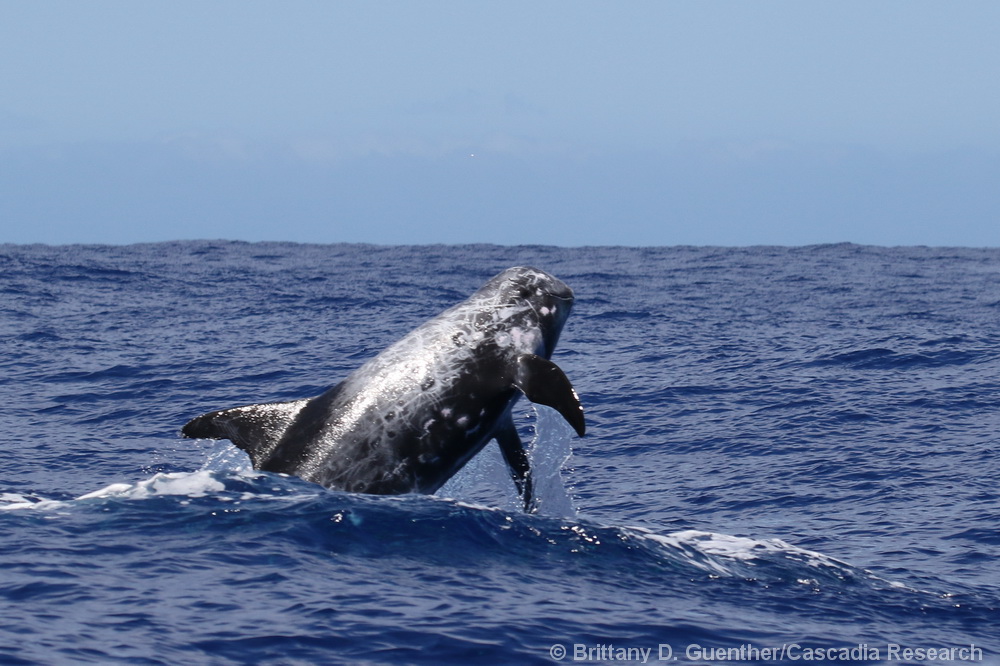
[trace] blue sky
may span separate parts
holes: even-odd
[[[76,1],[0,3],[0,242],[119,243],[198,238],[315,242],[696,245],[804,244],[847,241],[885,245],[1000,246],[1000,3],[976,1],[700,2],[439,2]]]

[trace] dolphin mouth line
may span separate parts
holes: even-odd
[[[557,293],[551,292],[544,292],[548,295],[552,297],[561,301],[567,302],[571,302],[575,300],[574,295],[561,295]]]

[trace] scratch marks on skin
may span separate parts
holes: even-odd
[[[378,493],[433,492],[489,441],[518,396],[515,379],[524,355],[550,356],[574,301],[572,292],[564,283],[536,269],[516,267],[497,275],[470,297],[415,329],[352,373],[340,384],[320,397],[279,406],[264,405],[252,414],[251,429],[262,432],[266,442],[245,446],[254,452],[255,467],[280,471],[292,470],[298,475],[331,488]],[[281,436],[295,424],[292,434],[305,440],[278,444]]]
[[[505,354],[544,353],[545,342],[542,327],[552,325],[541,318],[557,320],[556,326],[561,327],[557,302],[537,308],[532,297],[546,295],[538,283],[549,278],[543,274],[532,276],[516,301],[512,302],[510,290],[502,288],[470,298],[414,330],[390,347],[350,378],[349,394],[354,396],[339,414],[339,418],[327,426],[324,438],[333,443],[362,421],[389,436],[410,428],[428,436],[434,427],[451,426],[473,435],[480,429],[485,414],[454,414],[451,408],[438,404],[463,380],[463,372],[483,351],[483,345],[490,345]],[[407,422],[406,414],[425,414],[423,421]],[[396,404],[394,409],[383,411],[386,404]],[[475,395],[467,395],[468,400],[476,400]]]

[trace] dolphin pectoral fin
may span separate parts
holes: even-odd
[[[555,363],[540,356],[529,354],[518,356],[514,384],[531,402],[548,406],[556,409],[581,437],[585,434],[584,412],[577,393],[564,373]]]
[[[524,503],[524,509],[526,513],[534,513],[537,509],[533,495],[531,470],[527,455],[511,417],[508,413],[501,422],[494,434],[504,459],[508,466],[518,492]]]
[[[186,438],[229,439],[235,445],[249,454],[254,468],[261,469],[289,426],[308,400],[298,400],[289,402],[257,404],[206,413],[191,420],[182,429],[181,434]]]

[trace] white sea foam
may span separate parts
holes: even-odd
[[[694,530],[685,530],[662,535],[640,527],[627,527],[626,531],[685,554],[690,564],[714,574],[729,575],[744,575],[748,573],[746,567],[754,567],[767,562],[787,562],[840,578],[863,577],[868,580],[890,588],[920,591],[900,583],[886,579],[833,557],[796,546],[778,538],[758,539]],[[814,578],[798,577],[797,583],[814,585],[818,582]]]
[[[225,490],[225,485],[214,477],[209,470],[201,470],[194,472],[163,473],[155,475],[149,479],[133,484],[120,483],[112,484],[102,489],[80,496],[77,500],[111,497],[121,497],[129,499],[144,499],[154,496],[185,496],[193,498],[202,497]]]
[[[185,496],[191,498],[197,498],[224,491],[226,486],[208,470],[201,470],[194,472],[160,473],[148,479],[134,483],[114,483],[98,490],[81,495],[70,501],[50,500],[35,496],[27,496],[11,493],[0,494],[0,510],[22,510],[26,509],[49,510],[68,506],[73,501],[82,501],[103,498],[145,499],[156,496]]]
[[[14,493],[0,493],[0,502],[17,503],[29,503],[33,501],[26,496]]]
[[[811,566],[850,566],[820,553],[795,546],[777,538],[762,540],[694,530],[686,530],[672,533],[672,537],[682,542],[695,543],[702,552],[712,555],[745,561],[751,561],[770,554],[793,555],[800,557]]]
[[[57,500],[50,500],[32,495],[22,495],[15,493],[2,493],[0,496],[0,511],[9,511],[31,509],[52,509],[63,505],[65,503]]]
[[[780,559],[794,561],[809,567],[826,570],[837,575],[849,575],[859,571],[849,564],[823,554],[798,547],[779,539],[756,539],[695,530],[685,530],[662,535],[640,527],[628,527],[628,531],[641,537],[687,554],[692,565],[714,573],[732,575],[742,565],[754,566],[765,561]]]

